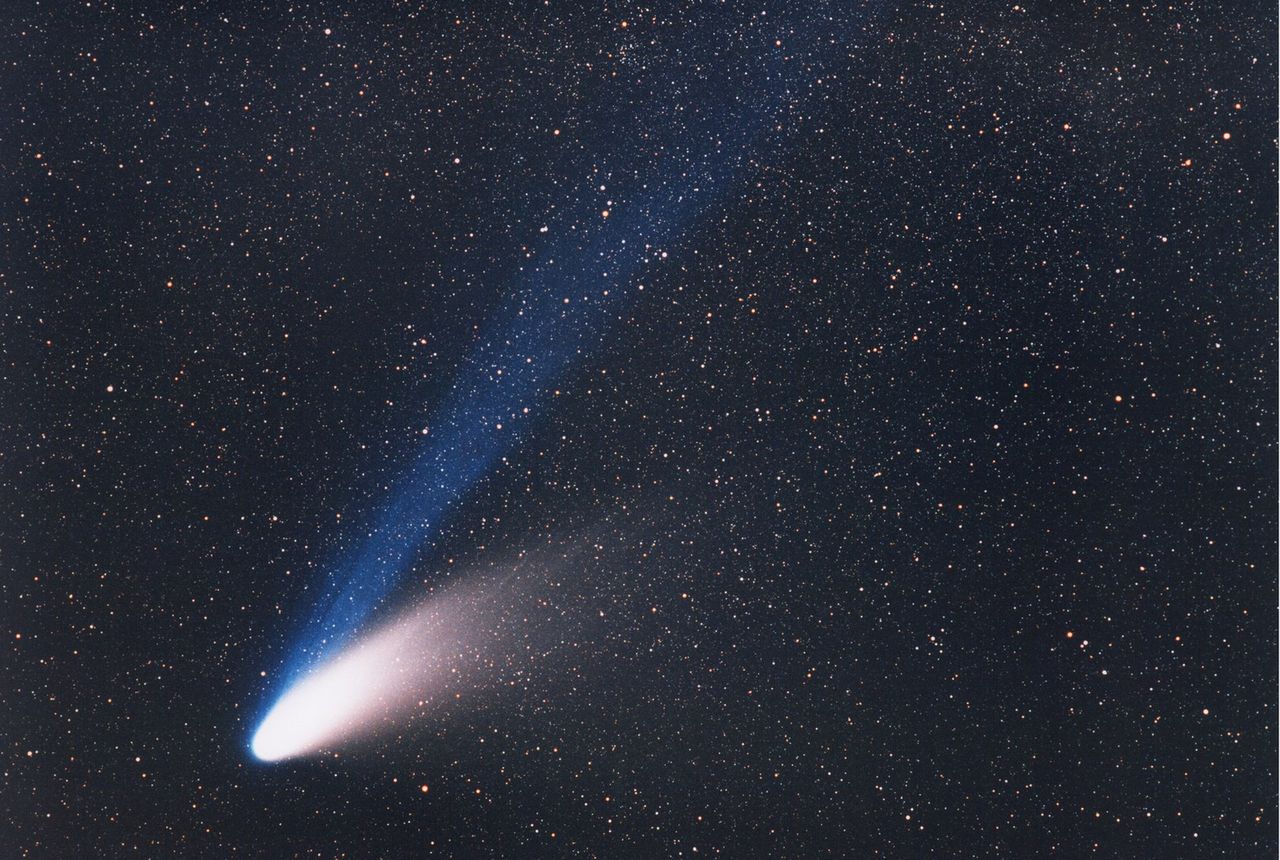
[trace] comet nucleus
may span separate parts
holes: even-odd
[[[335,744],[369,734],[404,715],[452,675],[455,679],[466,645],[456,622],[459,599],[442,599],[398,618],[310,671],[289,687],[270,709],[253,736],[250,747],[255,757],[263,761],[277,761],[318,752]]]

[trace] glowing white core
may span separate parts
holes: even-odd
[[[345,731],[368,706],[378,684],[373,666],[366,666],[371,655],[363,655],[363,659],[342,659],[315,672],[287,691],[271,710],[252,738],[252,751],[260,760],[275,761],[316,749]]]
[[[277,761],[319,751],[339,741],[372,732],[413,706],[431,686],[449,674],[444,666],[455,661],[461,645],[454,624],[437,611],[419,611],[394,622],[318,667],[289,688],[270,710],[252,737],[251,751],[261,761]]]

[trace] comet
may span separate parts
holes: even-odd
[[[253,735],[252,750],[262,760],[273,761],[312,751],[395,714],[406,689],[429,685],[443,652],[419,650],[421,641],[449,641],[448,623],[438,630],[420,619],[406,620],[350,645],[442,531],[459,502],[534,431],[559,383],[596,351],[649,279],[661,277],[671,248],[707,216],[763,150],[779,143],[793,124],[782,120],[818,67],[800,62],[789,45],[807,44],[820,54],[837,43],[787,26],[775,33],[761,29],[746,40],[735,66],[752,72],[731,77],[732,85],[706,90],[696,109],[657,123],[647,113],[622,121],[619,133],[602,145],[593,179],[549,211],[506,297],[465,358],[399,480],[388,480],[386,493],[315,589],[319,596],[281,672],[282,690]],[[703,87],[704,73],[692,69],[689,86]],[[419,654],[412,661],[395,657],[398,647]]]

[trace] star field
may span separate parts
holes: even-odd
[[[63,7],[18,3],[3,10],[0,259],[0,678],[0,857],[1274,857],[1277,849],[1276,10],[1263,5],[1049,3],[303,4],[183,4],[159,13],[97,0]],[[255,762],[248,738],[306,652],[402,610],[489,580],[504,584],[476,614],[442,681],[390,730],[293,761]]]

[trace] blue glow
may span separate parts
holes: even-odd
[[[425,542],[439,530],[450,507],[462,499],[498,460],[512,452],[544,410],[544,395],[598,346],[603,331],[635,285],[628,281],[648,256],[658,256],[657,243],[671,241],[678,225],[695,216],[718,183],[709,170],[688,190],[660,187],[642,204],[622,202],[605,218],[599,211],[582,216],[600,222],[592,239],[583,246],[542,254],[549,261],[535,269],[456,379],[441,410],[430,422],[419,453],[354,554],[337,565],[335,585],[311,627],[316,636],[305,648],[311,661],[344,643],[399,580]]]
[[[738,74],[735,86],[679,113],[679,122],[642,122],[643,139],[629,140],[609,156],[607,192],[583,188],[547,227],[545,243],[476,348],[457,375],[416,456],[350,552],[330,568],[325,590],[283,675],[286,685],[348,641],[388,596],[429,540],[438,534],[449,513],[500,460],[515,450],[545,410],[545,394],[594,351],[637,288],[646,266],[662,266],[663,253],[715,205],[779,122],[784,107],[795,102],[802,77],[814,74],[814,68],[776,48],[772,35],[761,32],[754,43],[755,57],[739,61],[738,70],[752,69],[750,81]],[[792,46],[802,41],[792,30],[784,34]],[[612,200],[605,213],[599,204],[601,198]]]

